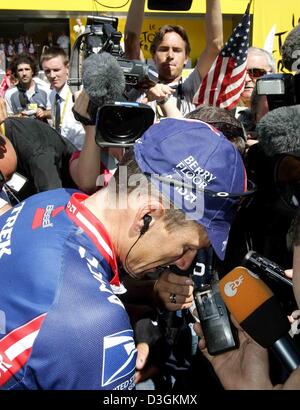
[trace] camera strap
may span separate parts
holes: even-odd
[[[177,106],[178,110],[180,111],[183,98],[183,89],[182,76],[179,80],[176,90]]]

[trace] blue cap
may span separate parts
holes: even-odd
[[[152,125],[134,145],[135,158],[142,172],[151,176],[151,181],[176,207],[180,209],[189,217],[205,227],[211,243],[218,257],[224,260],[230,227],[235,214],[233,204],[237,201],[222,193],[232,194],[245,192],[247,184],[246,174],[242,158],[234,145],[227,140],[222,133],[210,125],[198,120],[166,118],[159,123]],[[219,195],[212,195],[207,191],[213,191]]]

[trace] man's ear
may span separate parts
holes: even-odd
[[[140,207],[137,211],[132,225],[132,229],[135,234],[142,234],[146,232],[150,228],[160,219],[164,216],[165,210],[161,202],[154,200]]]

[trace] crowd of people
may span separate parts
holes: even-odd
[[[199,318],[194,308],[194,283],[189,274],[199,250],[212,250],[215,269],[221,278],[241,263],[246,253],[253,249],[286,269],[293,267],[293,293],[281,283],[275,287],[279,299],[294,310],[284,312],[291,322],[298,321],[296,311],[300,305],[300,218],[298,214],[300,169],[300,106],[269,108],[267,96],[257,94],[256,84],[260,78],[276,71],[273,55],[253,45],[248,51],[245,85],[236,109],[231,111],[219,107],[195,104],[194,97],[224,45],[221,0],[206,0],[205,30],[205,47],[188,77],[183,79],[182,74],[191,49],[186,29],[177,25],[162,25],[154,36],[150,51],[158,74],[158,82],[134,92],[136,102],[150,105],[155,113],[155,121],[130,148],[98,146],[95,139],[97,125],[91,114],[91,97],[84,88],[74,96],[68,82],[70,68],[66,47],[51,44],[44,50],[39,63],[45,74],[45,82],[37,77],[37,63],[31,55],[23,52],[12,59],[10,68],[14,81],[0,100],[0,384],[3,389],[121,390],[196,391],[203,389],[300,389],[300,358],[292,372],[287,372],[278,362],[276,355],[268,355],[268,350],[255,342],[232,316],[240,340],[235,349],[212,356],[208,353]],[[125,58],[144,60],[139,44],[146,0],[131,0],[124,32]],[[290,35],[298,34],[300,43],[299,25]],[[294,336],[296,349],[300,343]]]

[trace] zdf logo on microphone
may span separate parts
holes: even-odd
[[[244,279],[243,275],[240,275],[239,278],[238,278],[234,281],[227,282],[224,286],[224,292],[228,297],[232,297],[236,295],[238,287],[241,285],[244,280]]]

